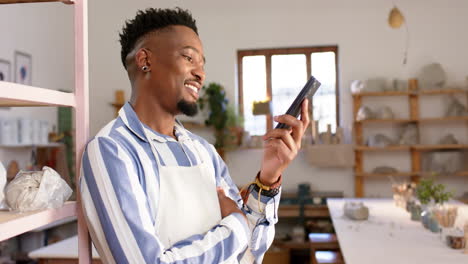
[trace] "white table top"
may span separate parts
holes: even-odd
[[[424,228],[420,222],[410,220],[410,214],[403,209],[395,206],[392,199],[327,199],[330,213],[343,255],[347,264],[365,264],[369,263],[392,264],[453,264],[468,263],[468,254],[463,254],[463,250],[455,250],[448,247],[441,239],[440,234],[436,234]],[[365,221],[354,221],[347,218],[343,215],[343,206],[346,201],[362,201],[369,209],[369,219]],[[468,220],[468,205],[460,204],[455,227],[463,227],[464,222]]]
[[[30,252],[28,256],[33,259],[78,259],[78,236],[74,236],[69,238],[47,246],[38,249]],[[94,246],[92,248],[92,259],[99,259],[99,256]]]

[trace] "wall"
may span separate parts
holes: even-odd
[[[58,3],[44,3],[40,4],[0,5],[0,22],[3,26],[0,44],[0,58],[10,61],[11,65],[12,76],[14,80],[14,51],[20,51],[30,54],[32,58],[32,85],[35,86],[57,90],[73,91],[74,82],[73,23],[73,7]],[[43,107],[37,108],[21,107],[19,108],[0,108],[0,119],[8,119],[23,118],[47,120],[50,125],[50,130],[56,124],[57,112],[56,107]],[[30,157],[27,149],[19,149],[7,152],[0,148],[0,160],[5,164],[13,159],[20,160],[20,166],[25,166]]]
[[[102,0],[90,2],[90,81],[91,93],[90,110],[92,115],[91,134],[95,133],[113,117],[112,109],[107,103],[114,101],[113,94],[116,89],[124,89],[128,96],[130,92],[129,83],[120,61],[118,35],[125,19],[133,18],[137,9],[149,7],[170,7],[179,6],[190,9],[197,21],[207,60],[207,81],[216,81],[225,84],[230,101],[236,101],[236,51],[240,49],[326,45],[331,44],[339,46],[340,113],[341,124],[350,135],[352,125],[352,103],[349,87],[351,80],[378,77],[407,79],[416,76],[423,65],[433,62],[440,62],[447,72],[450,84],[463,85],[468,72],[468,37],[465,33],[464,25],[468,24],[468,1],[456,0],[448,2],[432,0],[398,1],[347,0],[325,1],[271,1],[267,0],[249,1],[157,1],[120,1]],[[348,197],[354,195],[353,170],[328,170],[309,167],[302,152],[285,174],[284,187],[294,191],[298,182],[310,182],[314,190],[343,190]],[[240,186],[254,176],[259,167],[261,150],[243,150],[229,153],[227,162],[233,177]],[[387,18],[394,2],[405,15],[409,28],[410,44],[407,65],[402,65],[406,33],[404,29],[394,30],[387,26]],[[385,179],[366,184],[366,190],[369,196],[390,195],[389,182]],[[468,187],[468,178],[448,179],[449,187],[459,194]],[[384,158],[390,161],[398,161],[398,155]],[[460,134],[467,134],[466,130]]]

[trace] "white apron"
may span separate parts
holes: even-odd
[[[151,138],[147,136],[150,140],[151,148],[159,169],[160,191],[156,220],[155,224],[156,234],[165,248],[169,248],[177,242],[196,234],[204,234],[220,222],[222,218],[217,193],[214,171],[208,163],[212,160],[207,151],[201,150],[201,146],[191,139],[193,145],[201,161],[199,165],[187,167],[181,166],[163,166]],[[239,263],[235,257],[228,263],[234,263],[249,264],[254,262],[254,257],[248,248]],[[235,232],[244,232],[238,230]],[[227,193],[227,189],[223,190]]]
[[[159,169],[160,191],[155,227],[158,236],[165,247],[169,248],[175,243],[196,234],[204,234],[216,225],[221,221],[221,215],[219,202],[216,189],[216,183],[214,171],[210,169],[207,163],[210,159],[207,152],[200,150],[197,144],[193,144],[199,156],[201,161],[199,165],[187,167],[181,166],[163,166],[156,151],[152,141],[151,140],[152,150],[154,155]]]

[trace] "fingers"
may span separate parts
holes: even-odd
[[[307,99],[305,99],[302,104],[301,115],[301,121],[303,124],[303,133],[304,133],[308,126],[310,121],[309,113],[308,109],[309,107],[309,100]]]
[[[278,122],[283,123],[291,127],[292,131],[291,135],[295,142],[297,146],[300,146],[300,140],[302,136],[304,128],[303,127],[303,122],[294,117],[290,115],[281,115],[275,117],[274,120]]]
[[[218,198],[222,198],[226,197],[225,193],[223,189],[224,188],[219,187],[215,188],[217,189]]]
[[[290,147],[285,144],[284,140],[280,139],[271,139],[266,143],[265,148],[266,149],[270,149],[274,151],[274,154],[278,160],[282,163],[288,163],[293,160],[296,155],[297,155],[298,149],[295,145],[295,143],[293,143],[294,149],[292,150],[291,151]]]
[[[292,130],[288,129],[275,129],[270,131],[265,135],[263,137],[264,140],[279,139],[281,139],[290,151],[295,152],[297,152],[297,147],[296,143],[291,135]]]

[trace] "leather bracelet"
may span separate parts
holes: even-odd
[[[256,176],[255,181],[254,190],[258,192],[261,190],[261,194],[268,197],[273,197],[279,193],[279,191],[282,181],[282,175],[280,175],[277,181],[270,186],[265,185],[261,183],[259,178],[260,174],[260,171],[259,171]]]

